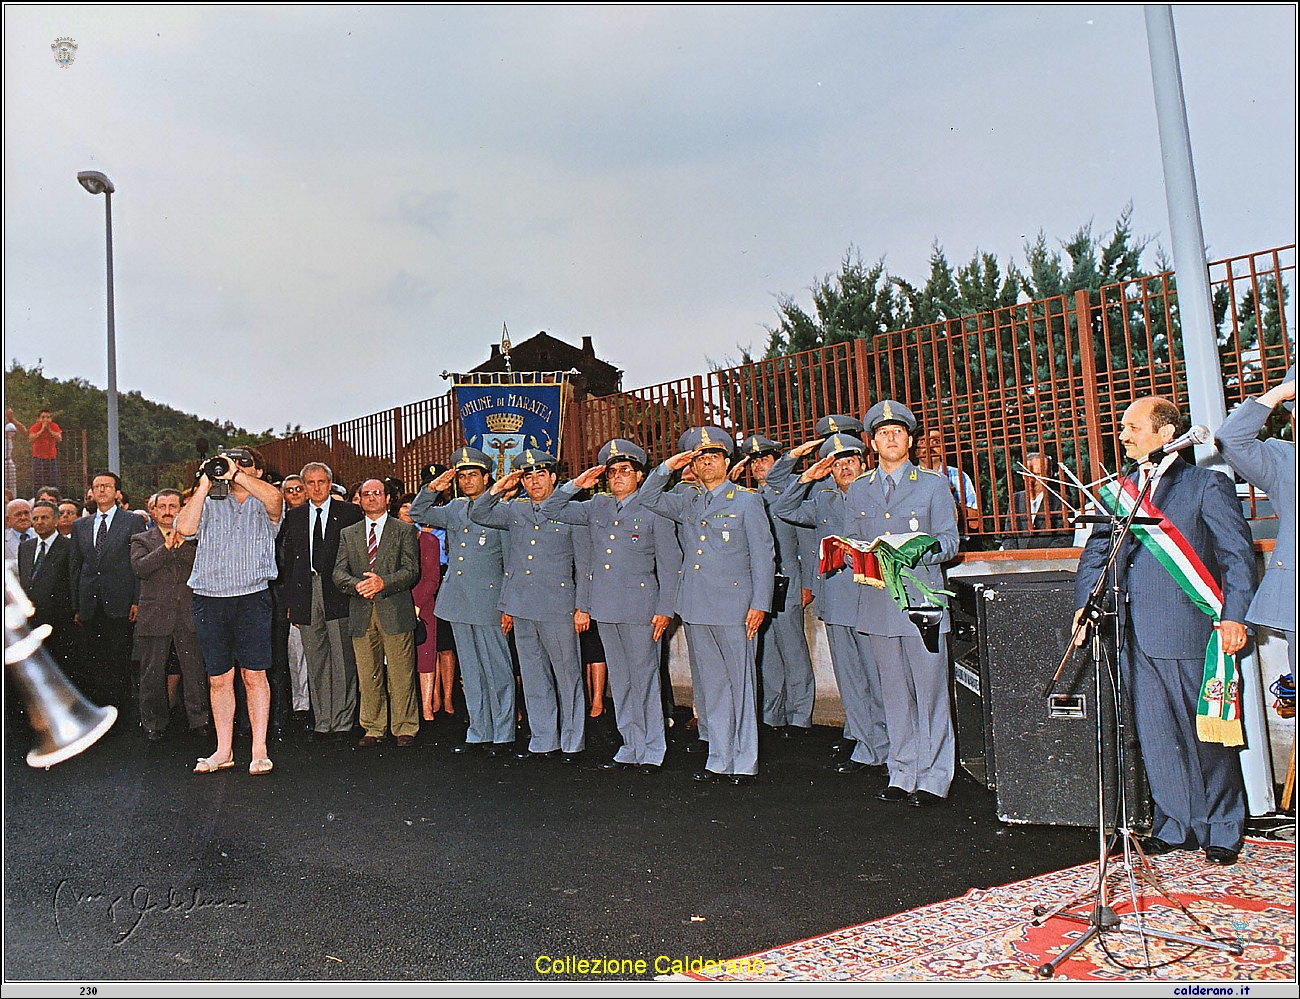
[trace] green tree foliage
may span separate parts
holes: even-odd
[[[838,273],[825,275],[811,286],[813,311],[811,315],[789,295],[778,296],[779,323],[774,327],[768,327],[769,341],[765,358],[772,358],[845,341],[898,328],[901,302],[892,278],[886,273],[883,258],[868,266],[856,248],[850,247],[844,256]]]
[[[252,444],[273,438],[271,429],[255,435],[230,421],[214,422],[146,399],[138,390],[119,394],[119,434],[123,466],[156,465],[185,462],[197,457],[196,441],[205,437],[212,449],[238,441]],[[66,435],[71,431],[87,430],[87,463],[91,470],[107,466],[107,391],[79,378],[65,380],[46,377],[40,364],[27,368],[14,359],[4,375],[5,404],[27,425],[33,422],[41,408],[49,408]]]

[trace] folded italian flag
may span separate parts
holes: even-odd
[[[855,582],[888,590],[900,609],[906,611],[909,603],[905,581],[910,582],[925,599],[941,606],[945,605],[938,595],[954,596],[950,590],[932,588],[910,571],[927,554],[941,550],[937,539],[927,534],[915,532],[879,537],[869,542],[837,536],[828,536],[822,540],[819,553],[819,572],[825,576],[846,567],[851,567]]]

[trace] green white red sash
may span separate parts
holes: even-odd
[[[1133,525],[1132,532],[1164,568],[1193,603],[1213,620],[1214,626],[1206,649],[1205,666],[1197,707],[1197,734],[1201,741],[1237,747],[1244,744],[1241,720],[1239,679],[1234,657],[1223,654],[1219,627],[1223,605],[1221,589],[1183,534],[1149,499],[1143,501],[1139,515],[1160,520],[1156,525]],[[1131,480],[1124,478],[1106,483],[1098,489],[1101,500],[1113,515],[1127,517],[1137,500],[1138,489]],[[1171,454],[1159,471],[1163,472],[1169,460],[1178,457]]]

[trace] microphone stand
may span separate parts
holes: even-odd
[[[1130,916],[1121,917],[1110,903],[1112,893],[1108,887],[1110,852],[1106,829],[1105,771],[1106,745],[1102,715],[1103,671],[1108,671],[1103,651],[1102,620],[1109,616],[1115,620],[1115,665],[1120,663],[1124,629],[1119,610],[1122,591],[1115,562],[1134,525],[1151,526],[1161,522],[1156,518],[1138,515],[1158,476],[1150,475],[1142,487],[1130,513],[1122,519],[1103,515],[1079,517],[1074,523],[1111,524],[1112,532],[1110,546],[1100,574],[1090,593],[1062,659],[1043,696],[1051,697],[1081,635],[1091,629],[1090,649],[1094,675],[1098,853],[1096,875],[1088,888],[1053,908],[1034,906],[1032,925],[1039,926],[1056,917],[1087,925],[1086,929],[1059,954],[1034,970],[1040,978],[1050,978],[1071,955],[1096,937],[1107,957],[1117,964],[1104,943],[1108,933],[1135,933],[1141,941],[1143,961],[1138,970],[1153,969],[1148,940],[1154,939],[1196,947],[1208,946],[1239,956],[1245,951],[1240,940],[1224,941],[1213,938],[1211,930],[1164,890],[1129,823],[1124,761],[1122,669],[1110,680],[1114,694],[1117,815],[1115,833],[1122,844],[1126,891],[1115,891],[1116,896],[1127,895],[1133,910]],[[1173,906],[1189,917],[1205,937],[1192,937],[1150,927],[1141,908],[1137,882],[1139,875]],[[1087,913],[1066,911],[1091,894],[1093,903]],[[1104,610],[1108,584],[1112,600],[1110,613]]]

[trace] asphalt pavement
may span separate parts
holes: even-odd
[[[1087,829],[1001,824],[990,792],[960,775],[947,802],[929,809],[878,801],[879,776],[828,770],[834,730],[819,727],[800,740],[763,736],[759,778],[748,787],[693,782],[702,757],[685,753],[678,724],[662,771],[599,770],[612,751],[598,725],[580,762],[451,753],[462,732],[451,722],[424,729],[413,747],[356,748],[354,739],[321,744],[296,735],[273,745],[274,773],[250,777],[248,740],[237,741],[237,768],[195,776],[192,766],[213,744],[185,734],[154,745],[120,724],[83,755],[44,772],[22,762],[32,736],[11,722],[5,732],[4,969],[8,981],[221,980],[370,981],[591,979],[555,973],[567,956],[646,962],[645,979],[680,959],[734,957],[1092,859],[1096,835]]]

